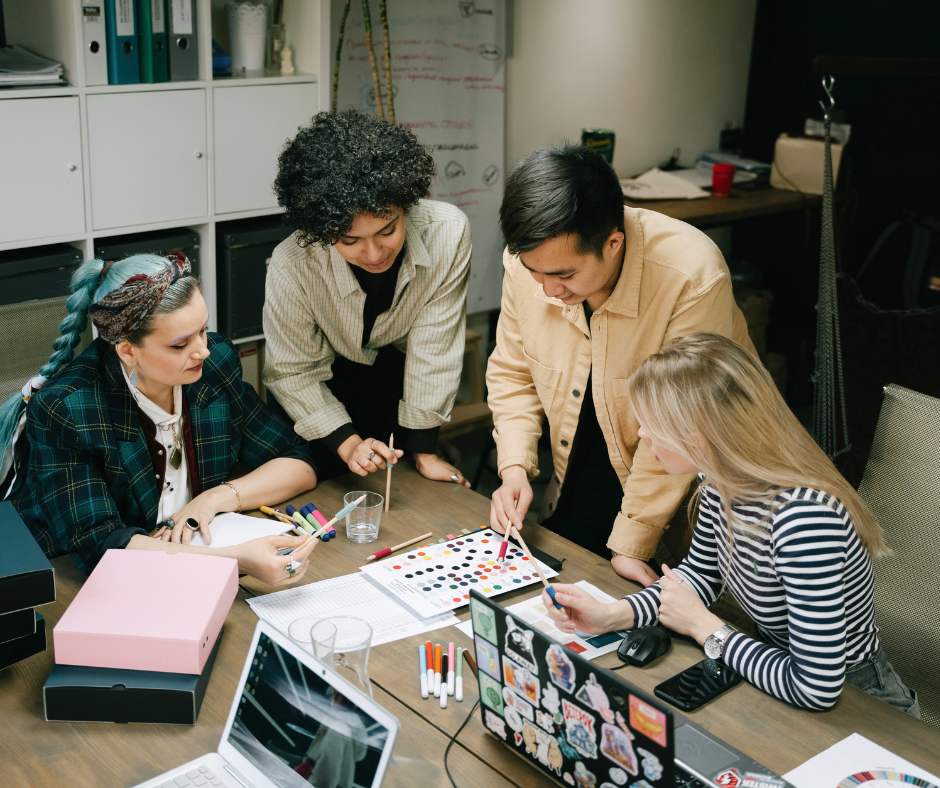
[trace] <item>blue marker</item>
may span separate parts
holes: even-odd
[[[420,681],[420,689],[422,698],[429,698],[428,685],[426,651],[426,645],[422,645],[418,647],[419,657]]]
[[[563,610],[563,606],[555,600],[555,588],[551,585],[547,585],[546,590],[554,605],[557,610]]]

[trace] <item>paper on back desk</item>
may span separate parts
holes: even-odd
[[[555,628],[542,602],[539,595],[507,607],[506,610],[519,617],[547,636],[569,647],[585,659],[592,660],[617,649],[627,633],[617,631],[596,635],[592,635],[578,631],[573,635],[568,635]],[[577,581],[576,585],[599,601],[608,604],[617,600],[586,581]],[[457,625],[458,629],[473,640],[472,621],[468,620]]]
[[[281,534],[290,529],[287,525],[279,521],[252,517],[236,513],[224,513],[216,516],[210,523],[211,543],[210,548],[221,548],[241,544],[264,536]],[[190,543],[197,546],[206,546],[202,536],[200,532],[195,532]]]
[[[874,779],[874,785],[882,786],[921,785],[940,785],[940,778],[927,772],[857,733],[856,732],[782,776],[797,788],[838,788],[858,785],[860,780],[853,780],[851,776],[866,772],[869,776],[861,782]],[[916,782],[912,779],[905,779],[902,775],[919,778],[924,782]]]

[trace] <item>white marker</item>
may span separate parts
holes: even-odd
[[[428,682],[426,666],[426,647],[423,645],[418,647],[419,656],[420,688],[422,698],[428,698]]]
[[[463,648],[458,648],[456,658],[457,662],[456,667],[455,690],[455,700],[462,703],[463,697],[463,679],[462,674],[463,652]]]

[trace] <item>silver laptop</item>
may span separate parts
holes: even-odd
[[[311,785],[340,785],[373,788],[381,786],[399,728],[398,720],[366,695],[265,622],[258,622],[218,749],[141,784],[136,788],[187,788],[191,786],[224,786],[228,788],[307,788]]]

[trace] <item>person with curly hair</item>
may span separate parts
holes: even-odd
[[[364,476],[397,462],[407,450],[413,453],[418,471],[426,478],[469,485],[460,472],[435,454],[439,426],[449,418],[460,379],[465,339],[465,315],[471,251],[470,227],[466,216],[453,205],[425,199],[436,170],[431,155],[408,129],[351,109],[337,114],[321,112],[282,151],[274,187],[288,223],[297,230],[275,249],[267,272],[264,314],[266,344],[265,385],[314,452],[320,480],[351,471]],[[394,432],[396,450],[387,445]]]

